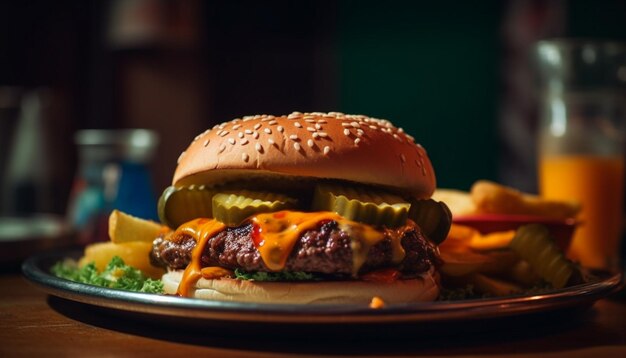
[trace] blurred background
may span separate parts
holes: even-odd
[[[34,1],[1,2],[0,7],[0,152],[1,215],[24,215],[41,212],[64,215],[71,210],[72,191],[82,188],[75,178],[89,175],[80,163],[88,154],[79,154],[77,144],[94,145],[94,141],[130,141],[143,149],[140,160],[152,182],[147,189],[156,198],[169,183],[179,154],[198,133],[215,124],[251,113],[286,114],[292,111],[341,111],[389,119],[416,137],[427,149],[434,163],[439,187],[466,189],[477,179],[492,179],[533,193],[537,190],[535,145],[537,113],[531,53],[537,39],[563,37],[626,40],[626,1],[608,0],[595,1],[573,0],[550,1],[508,0],[416,2],[408,1],[280,1],[116,0]],[[82,129],[124,129],[149,128],[148,134],[134,133],[124,139],[75,134]]]

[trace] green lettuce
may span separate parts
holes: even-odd
[[[163,283],[159,280],[151,279],[147,277],[139,270],[125,264],[121,257],[115,256],[111,260],[103,272],[99,272],[93,262],[79,268],[75,261],[69,260],[58,262],[52,266],[50,270],[53,275],[65,279],[77,282],[105,287],[109,288],[148,293],[163,293]]]
[[[319,279],[314,274],[303,272],[247,272],[239,269],[235,269],[235,278],[243,280],[266,281],[311,281]]]

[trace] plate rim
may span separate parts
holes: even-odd
[[[450,301],[420,302],[388,305],[381,309],[373,309],[365,305],[337,304],[311,304],[305,305],[287,304],[251,303],[214,301],[120,290],[80,283],[59,278],[48,272],[49,267],[43,267],[47,261],[56,261],[79,256],[81,251],[62,250],[37,254],[26,259],[22,265],[22,274],[30,281],[49,294],[70,300],[96,306],[131,312],[207,320],[221,320],[239,322],[306,323],[338,324],[343,323],[434,322],[492,318],[534,313],[590,304],[611,294],[623,284],[623,274],[619,272],[609,273],[609,276],[597,281],[548,292],[529,295]]]

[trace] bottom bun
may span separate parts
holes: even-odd
[[[250,281],[227,278],[217,279],[200,279],[193,288],[190,297],[210,300],[244,302],[298,304],[369,304],[374,296],[379,297],[387,304],[427,301],[434,301],[439,293],[438,276],[432,269],[416,278],[404,280],[398,280],[392,283],[379,283],[363,281],[290,282],[268,282]],[[165,293],[175,295],[182,276],[183,270],[177,270],[166,273],[162,278]]]

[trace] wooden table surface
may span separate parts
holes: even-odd
[[[481,329],[484,323],[476,322],[470,325],[445,327],[447,334],[427,334],[416,332],[409,326],[394,331],[379,326],[364,332],[351,329],[329,330],[322,327],[310,332],[301,328],[263,326],[227,328],[213,327],[195,327],[187,329],[178,325],[148,322],[109,312],[87,305],[49,296],[28,282],[17,272],[0,274],[0,357],[97,356],[131,357],[142,356],[163,356],[276,357],[302,355],[367,356],[446,356],[511,355],[526,357],[626,357],[626,300],[622,298],[603,299],[588,310],[561,313],[529,321],[522,319],[510,319],[490,329]]]

